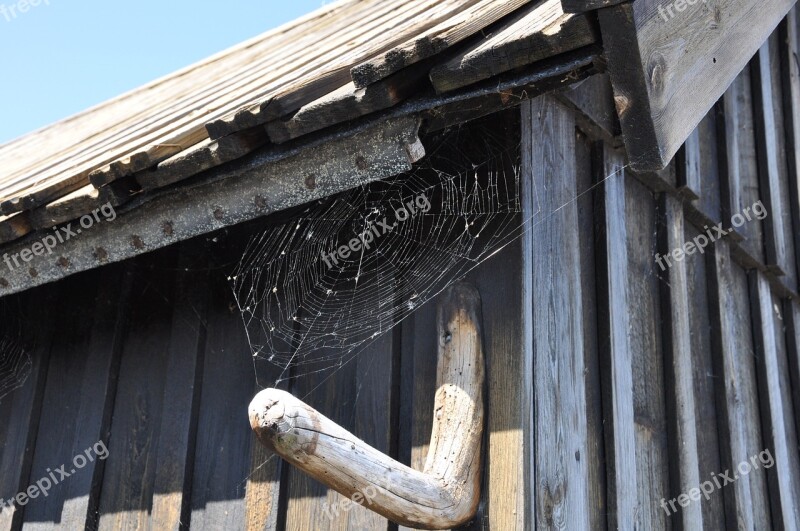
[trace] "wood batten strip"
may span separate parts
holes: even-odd
[[[721,173],[720,178],[722,216],[724,220],[730,220],[732,215],[757,202],[761,197],[758,184],[758,165],[755,139],[750,66],[747,66],[734,81],[725,93],[718,107],[718,125],[724,128],[724,134],[719,136],[720,143],[724,142],[726,159],[725,164],[727,171]],[[736,233],[741,235],[744,239],[740,245],[759,263],[764,263],[764,220],[754,220],[736,229]]]
[[[784,314],[788,321],[786,326],[788,367],[790,375],[791,389],[795,426],[798,431],[798,448],[800,448],[800,302],[789,299],[784,300]]]
[[[733,470],[738,463],[749,460],[753,450],[748,437],[748,420],[749,416],[746,408],[752,395],[751,382],[740,366],[746,362],[744,345],[737,343],[737,328],[740,324],[741,315],[737,314],[737,302],[734,297],[747,295],[737,290],[738,285],[733,275],[728,242],[721,239],[709,250],[708,273],[709,292],[711,301],[710,312],[712,338],[712,355],[715,373],[721,383],[716,386],[716,399],[719,418],[721,460],[724,470]],[[758,522],[765,523],[756,517],[750,479],[735,483],[725,496],[726,520],[733,528],[756,531]]]
[[[593,44],[599,40],[599,36],[587,16],[564,14],[558,0],[546,0],[523,7],[513,18],[475,45],[460,53],[446,62],[433,68],[430,73],[430,78],[437,93],[447,92],[479,82],[514,69],[526,66],[543,59]]]
[[[771,451],[776,464],[768,470],[768,475],[773,524],[779,529],[796,530],[800,521],[800,514],[797,506],[800,495],[795,490],[792,474],[796,472],[790,468],[789,445],[796,446],[797,441],[787,441],[784,409],[792,406],[784,402],[781,390],[780,373],[776,340],[777,325],[772,294],[770,288],[769,282],[763,273],[754,270],[749,273],[752,315],[756,331],[755,335],[758,383],[760,398],[762,429],[767,449]]]
[[[253,129],[234,134],[215,141],[207,140],[160,163],[155,168],[135,174],[135,180],[143,191],[151,190],[167,186],[202,172],[240,158],[268,144],[267,132],[261,127]]]
[[[634,405],[632,367],[632,353],[629,339],[628,258],[626,242],[625,185],[624,160],[622,156],[599,143],[595,148],[595,180],[599,182],[611,175],[595,194],[595,221],[597,249],[598,337],[609,339],[599,343],[601,361],[604,420],[608,502],[608,525],[610,529],[634,529],[635,522],[628,516],[637,514],[637,467],[635,453]]]
[[[688,303],[689,298],[687,272],[687,263],[671,259],[672,263],[661,280],[664,345],[664,357],[668,418],[671,423],[669,427],[669,449],[673,468],[670,474],[672,497],[676,497],[681,493],[686,493],[700,484],[699,473],[698,443],[691,345],[691,328]],[[680,201],[666,194],[661,195],[659,207],[659,254],[664,258],[675,249],[682,248],[685,240],[683,211]],[[673,517],[681,519],[682,530],[688,531],[703,529],[703,516],[700,503],[692,503]]]
[[[0,216],[0,244],[8,243],[26,235],[33,230],[29,214],[25,212],[14,214],[7,216]]]
[[[549,528],[557,525],[567,529],[590,529],[590,508],[593,504],[589,494],[588,441],[586,420],[587,410],[583,330],[582,315],[580,240],[575,228],[579,224],[576,198],[575,126],[573,114],[550,97],[542,96],[523,106],[523,120],[531,121],[528,130],[536,133],[523,139],[523,150],[530,151],[526,159],[530,165],[523,169],[523,180],[532,180],[537,208],[541,208],[541,216],[533,218],[532,300],[525,303],[533,305],[534,402],[535,408],[534,472],[536,498],[535,507],[536,527]]]
[[[362,89],[356,88],[353,83],[349,82],[336,90],[303,107],[299,111],[283,120],[272,121],[266,125],[270,140],[275,143],[282,143],[319,130],[394,106],[413,95],[422,91],[426,85],[428,69],[425,65],[416,65]]]
[[[99,190],[90,185],[85,186],[77,191],[44,206],[22,213],[28,215],[34,230],[47,229],[61,224],[75,221],[85,214],[89,214],[108,205],[115,208],[125,203],[137,194],[140,190],[137,184],[125,180],[121,180]]]
[[[751,75],[755,122],[759,182],[762,200],[769,214],[764,221],[766,264],[772,273],[779,276],[786,275],[787,250],[784,238],[784,220],[780,190],[780,180],[774,111],[773,92],[773,78],[770,66],[770,42],[766,41],[751,62]]]
[[[416,63],[433,56],[473,35],[527,4],[531,0],[507,0],[500,2],[493,0],[483,0],[468,7],[440,24],[373,58],[354,67],[350,73],[356,88],[364,88],[373,83]]]
[[[786,146],[788,173],[789,202],[791,215],[792,232],[794,243],[796,269],[800,278],[800,64],[798,60],[800,56],[800,19],[797,6],[789,12],[779,29],[780,63],[782,83],[784,127],[786,135]],[[794,289],[800,289],[799,285]]]
[[[678,152],[676,156],[676,176],[678,192],[684,197],[690,200],[696,200],[700,198],[702,186],[700,173],[701,159],[700,132],[698,128],[691,133],[684,144]]]

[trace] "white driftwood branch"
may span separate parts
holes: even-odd
[[[375,449],[287,392],[275,389],[267,389],[257,394],[248,408],[251,425],[260,442],[312,477],[356,502],[401,525],[425,529],[448,529],[469,521],[476,513],[480,497],[484,370],[480,321],[480,299],[476,289],[466,284],[457,284],[447,291],[437,310],[438,340],[437,390],[435,398],[432,435],[424,472],[413,470]]]

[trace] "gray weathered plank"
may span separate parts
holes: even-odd
[[[695,421],[701,429],[696,429],[699,473],[701,483],[713,474],[722,470],[719,447],[720,443],[717,426],[718,412],[716,404],[716,384],[719,380],[719,375],[715,370],[712,352],[711,321],[711,305],[707,274],[708,270],[706,247],[701,252],[695,252],[685,258],[688,296],[686,303],[691,331],[690,335],[692,374],[695,408]],[[703,517],[704,530],[725,531],[725,517],[723,496],[711,496],[707,499],[703,498],[700,504]],[[700,231],[687,222],[684,227],[684,236],[686,241],[700,241]]]
[[[564,14],[558,0],[545,0],[524,7],[503,25],[469,48],[430,70],[430,79],[438,94],[464,87],[553,56],[593,44],[600,38],[587,16]]]
[[[660,0],[639,0],[598,11],[618,111],[631,163],[636,171],[651,171],[663,168],[777,25],[792,5],[793,0],[776,0],[767,11],[760,0],[732,0],[722,3],[697,2],[693,4],[681,3],[682,9],[677,11],[678,3],[663,5]]]
[[[543,210],[533,229],[533,303],[535,436],[535,515],[537,526],[570,529],[588,528],[590,499],[588,485],[586,413],[587,409],[583,357],[576,354],[583,349],[582,300],[580,290],[580,241],[574,228],[577,224],[575,161],[575,125],[571,114],[551,97],[543,96],[523,106],[523,120],[530,120],[529,130],[537,133],[523,139],[523,150],[530,150],[527,166],[523,168],[523,178],[533,182],[537,206]]]
[[[787,262],[787,243],[784,239],[784,219],[783,204],[780,194],[781,189],[780,154],[778,150],[778,132],[775,117],[775,102],[773,98],[773,84],[778,81],[773,78],[770,56],[770,42],[768,41],[761,47],[751,63],[756,140],[757,144],[758,172],[762,200],[769,214],[764,220],[766,264],[775,275],[784,275],[788,273]]]
[[[670,441],[670,452],[672,463],[670,479],[673,498],[699,485],[698,428],[696,421],[696,409],[691,346],[691,325],[689,313],[689,295],[686,263],[673,258],[671,266],[662,275],[661,281],[662,297],[662,313],[664,332],[664,361],[666,368],[667,411],[671,426]],[[685,239],[684,218],[681,203],[674,198],[664,194],[660,201],[659,254],[664,258],[675,249],[683,248]],[[683,530],[701,530],[704,524],[701,504],[691,503],[674,516],[679,519]]]
[[[5,275],[7,285],[1,283],[3,295],[62,278],[79,271],[122,260],[176,243],[200,234],[246,221],[339,192],[365,183],[395,175],[407,170],[425,154],[417,136],[418,122],[416,117],[405,117],[376,124],[366,124],[361,128],[329,141],[276,161],[274,153],[262,152],[237,165],[231,165],[209,172],[204,180],[179,190],[166,191],[151,200],[147,208],[136,208],[124,213],[120,212],[114,222],[100,223],[59,245],[59,253],[71,266],[63,267],[61,258],[53,255],[34,256],[28,266],[36,270],[36,275],[31,275],[28,268],[17,268]],[[12,254],[26,248],[30,244],[22,240],[7,251]]]
[[[719,106],[720,117],[718,124],[724,127],[724,136],[721,135],[720,144],[725,144],[725,164],[728,171],[721,174],[721,214],[727,222],[732,216],[759,201],[758,168],[754,124],[750,66],[747,66],[733,82],[724,95]],[[745,239],[740,245],[757,261],[764,264],[764,234],[763,221],[755,219],[735,229]]]
[[[474,35],[485,28],[530,2],[530,0],[507,0],[500,2],[481,0],[453,15],[450,19],[371,59],[355,66],[351,71],[352,80],[357,88],[363,88],[405,68],[440,53]]]
[[[635,521],[630,516],[638,513],[633,392],[632,357],[629,334],[628,261],[626,242],[627,232],[624,158],[601,143],[596,149],[597,181],[607,178],[596,193],[597,274],[599,336],[599,346],[602,359],[600,369],[602,374],[608,501],[608,525],[610,529],[635,529]]]
[[[793,229],[796,269],[800,276],[800,64],[798,60],[800,53],[800,23],[795,6],[789,13],[780,27],[779,35],[780,55],[780,67],[782,78],[783,112],[787,151],[788,191],[789,208],[791,215],[791,221]]]
[[[790,405],[785,403],[782,397],[776,337],[776,318],[773,307],[773,300],[768,280],[762,272],[752,271],[749,276],[751,296],[753,301],[751,306],[756,330],[757,368],[764,442],[775,458],[775,466],[769,469],[770,501],[774,525],[787,530],[796,530],[800,519],[797,505],[799,497],[794,490],[793,472],[789,467],[790,461],[788,444],[796,445],[796,441],[788,442],[785,424],[784,409]]]
[[[738,463],[748,460],[751,454],[747,435],[747,404],[748,392],[755,382],[747,380],[747,376],[739,366],[743,362],[747,352],[737,336],[738,316],[735,285],[727,240],[718,241],[710,251],[709,286],[712,303],[711,311],[713,355],[716,373],[724,385],[717,385],[717,395],[723,467],[727,470],[733,469]],[[757,522],[763,522],[756,519],[750,480],[734,483],[730,493],[725,493],[727,521],[739,529],[755,531]]]

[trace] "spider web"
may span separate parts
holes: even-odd
[[[483,133],[479,139],[463,139],[457,130],[425,143],[434,145],[434,150],[413,172],[391,179],[374,182],[307,206],[288,221],[253,237],[231,279],[234,292],[248,334],[254,358],[271,362],[282,369],[275,385],[285,380],[342,367],[378,338],[446,288],[511,243],[543,216],[540,208],[524,219],[520,195],[520,166],[518,145],[509,150],[506,137]]]
[[[17,389],[24,385],[31,373],[32,363],[30,355],[24,346],[19,332],[17,319],[6,310],[5,305],[0,310],[0,317],[4,324],[4,330],[0,330],[0,401]]]

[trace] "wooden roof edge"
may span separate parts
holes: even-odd
[[[283,145],[270,144],[226,164],[188,175],[169,185],[128,197],[129,203],[112,204],[119,219],[103,222],[56,246],[51,253],[33,256],[23,266],[10,268],[5,260],[28,250],[52,232],[41,229],[15,241],[0,246],[0,296],[18,292],[107,264],[125,260],[194,237],[280,211],[372,181],[390,177],[409,170],[412,163],[425,155],[420,138],[422,131],[434,131],[511,107],[540,94],[576,84],[602,69],[598,47],[590,46],[564,55],[562,59],[541,62],[527,71],[491,80],[463,90],[411,100],[381,113],[364,117]],[[107,194],[88,199],[77,193],[75,201],[64,206],[66,210],[81,205],[94,205],[96,209],[111,200]],[[35,228],[46,227],[55,216],[43,211]],[[325,184],[309,180],[309,175],[331,175]],[[354,150],[360,154],[351,161],[345,154]],[[73,230],[80,224],[74,219],[70,225]],[[320,171],[326,165],[330,170]]]
[[[243,164],[210,172],[206,179],[188,186],[167,190],[149,201],[148,208],[137,208],[134,203],[129,208],[108,209],[91,224],[74,222],[64,228],[34,233],[10,245],[0,247],[0,295],[7,295],[61,279],[76,273],[134,257],[200,235],[274,213],[372,181],[386,178],[410,170],[413,163],[424,156],[424,148],[419,138],[420,118],[412,115],[383,122],[298,153],[268,165],[257,155]]]
[[[0,220],[0,241],[0,254],[25,242],[36,242],[53,227],[71,222],[109,203],[114,208],[124,212],[135,209],[149,210],[154,207],[145,204],[193,186],[198,182],[224,179],[258,165],[266,166],[353,135],[388,121],[416,117],[423,120],[423,132],[430,132],[470,121],[521,103],[540,94],[576,84],[604,69],[599,47],[592,45],[535,64],[519,72],[493,78],[466,88],[438,95],[432,94],[411,99],[396,106],[312,132],[282,144],[268,144],[264,128],[251,129],[247,135],[238,134],[203,143],[162,162],[154,170],[146,170],[96,189],[89,185],[45,205]],[[3,263],[0,261],[0,297],[3,293]],[[22,220],[25,230],[20,230]]]

